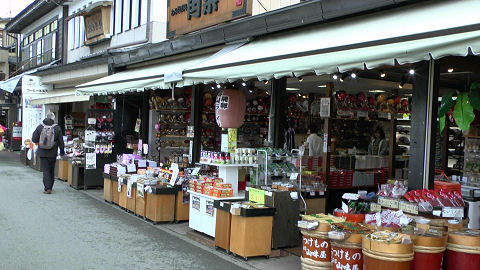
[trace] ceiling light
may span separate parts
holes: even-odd
[[[219,84],[217,84],[217,88],[220,89],[221,87],[221,85]]]
[[[215,89],[213,85],[211,88],[213,91]]]
[[[415,70],[414,69],[410,69],[409,72],[410,75],[414,75],[415,74]]]
[[[407,81],[407,79],[405,75],[403,76],[402,76],[401,80],[398,86],[399,89],[402,89]]]
[[[246,85],[246,83],[244,82],[242,82],[242,86],[245,87]]]
[[[355,79],[357,77],[356,73],[351,73],[351,78]]]
[[[328,86],[324,85],[319,85],[316,87],[321,88],[326,88]]]
[[[268,85],[269,81],[267,80],[264,81],[265,85]]]
[[[386,77],[386,73],[382,71],[380,74],[381,79],[382,78],[385,78]]]
[[[342,74],[340,78],[339,79],[340,82],[344,82],[344,81],[347,76],[347,74]]]
[[[369,90],[369,93],[383,93],[387,91],[381,90]]]
[[[253,93],[253,90],[250,89],[249,92],[252,93]]]
[[[298,91],[301,89],[297,88],[286,88],[287,91]]]
[[[398,87],[399,89],[403,89],[404,83],[399,83]]]
[[[266,94],[269,95],[269,93],[270,92],[266,91]]]
[[[303,82],[303,77],[299,76],[301,77],[298,77],[299,82]]]
[[[448,73],[451,73],[455,70],[453,68],[449,68],[447,69]]]
[[[297,95],[300,97],[303,95],[299,94]]]
[[[333,80],[337,80],[338,78],[338,77],[335,73],[332,77]]]

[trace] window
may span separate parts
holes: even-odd
[[[37,61],[37,65],[41,65],[42,63],[42,59],[44,43],[44,39],[40,40],[36,43],[37,47],[37,52],[36,56],[37,60],[35,61]]]
[[[123,32],[123,0],[115,0],[115,24],[114,22],[115,28],[115,34],[117,34]]]
[[[141,4],[140,5],[140,15],[139,13],[140,21],[140,25],[143,25],[147,23],[147,12],[149,12],[148,1],[146,0],[140,0]]]
[[[52,59],[56,59],[56,47],[57,39],[56,41],[57,34],[55,31],[52,35]]]
[[[131,23],[131,27],[134,28],[139,26],[140,20],[140,15],[141,9],[140,4],[141,6],[141,0],[132,0],[131,15],[132,13]]]
[[[85,17],[81,16],[79,17],[80,21],[79,30],[80,28],[79,34],[80,46],[84,46],[85,36],[85,29],[84,18]]]
[[[33,35],[32,33],[29,37],[29,43],[32,43],[34,40]]]
[[[43,36],[43,29],[41,29],[36,32],[35,33],[35,40],[37,40]]]
[[[124,4],[123,13],[123,31],[126,31],[131,29],[131,0],[123,0],[123,6]]]
[[[44,35],[48,35],[50,32],[50,25],[48,25],[43,28],[44,34]]]
[[[56,19],[55,21],[54,21],[50,24],[51,28],[51,31],[53,31],[57,30],[58,24],[57,26],[58,23]]]

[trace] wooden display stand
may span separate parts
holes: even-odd
[[[104,200],[107,202],[112,202],[113,200],[113,191],[112,186],[113,188],[113,182],[110,178],[109,175],[104,174]]]
[[[214,243],[216,248],[223,248],[228,254],[230,251],[230,244],[231,226],[231,222],[232,216],[230,212],[230,204],[225,203],[217,201],[215,201],[214,206],[217,210],[216,218],[215,235]]]
[[[146,203],[148,195],[145,191],[143,198],[138,195],[138,193],[135,193],[135,214],[142,217],[146,217]]]
[[[126,185],[122,183],[121,188],[121,192],[119,194],[119,202],[118,204],[121,208],[126,209],[127,205],[127,189]]]
[[[231,222],[230,249],[231,252],[240,256],[246,259],[249,257],[258,256],[269,256],[271,252],[273,219],[273,212],[271,216],[251,216],[251,217],[240,215],[233,215]],[[242,212],[246,212],[245,209],[241,208]]]
[[[113,177],[110,177],[112,184],[111,182],[112,186],[111,188],[112,190],[112,203],[119,205],[119,202],[120,192],[118,192],[118,179],[119,178],[111,176]]]
[[[66,160],[67,166],[67,173],[66,178],[67,182],[70,186],[72,185],[73,173],[73,166],[71,162],[67,161]]]
[[[136,210],[136,194],[137,192],[135,184],[133,184],[131,190],[131,197],[130,199],[127,195],[127,192],[125,191],[125,195],[126,195],[127,199],[126,204],[126,208],[127,210],[132,212],[133,214]],[[127,186],[125,186],[125,189],[126,191],[127,190]]]
[[[186,203],[183,202],[183,191],[181,190],[179,190],[176,195],[175,214],[175,221],[187,221],[189,218],[189,204],[188,202]]]
[[[146,218],[155,223],[162,222],[173,222],[175,217],[175,195],[177,191],[175,188],[162,188],[152,187],[152,193],[146,197]]]
[[[65,159],[61,159],[57,162],[59,163],[58,174],[58,179],[65,181],[67,180],[68,166],[68,161],[64,160]]]

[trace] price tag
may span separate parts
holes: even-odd
[[[370,206],[370,210],[373,212],[381,212],[381,205],[380,205],[376,203],[371,203]]]
[[[260,189],[254,188],[250,188],[249,193],[249,201],[256,202],[262,204],[266,203],[265,202],[265,191]]]
[[[133,162],[132,164],[128,164],[127,167],[127,171],[128,173],[135,172],[136,172],[136,166]]]
[[[223,207],[224,207],[224,202],[220,202],[220,206]]]
[[[197,167],[193,169],[191,173],[191,175],[197,175],[199,172],[201,168],[199,167]]]
[[[399,201],[395,199],[382,197],[379,197],[378,200],[378,202],[381,206],[393,209],[398,209],[398,205]]]
[[[142,183],[138,183],[137,181],[137,195],[142,198],[144,198],[144,184]]]
[[[319,195],[321,196],[325,194],[325,192],[323,191],[319,191]]]
[[[248,191],[249,191],[249,187],[246,187],[245,190]]]
[[[296,180],[298,176],[298,173],[292,173],[290,176],[290,180]]]
[[[310,194],[310,196],[315,196],[315,191],[311,191]]]
[[[442,217],[455,218],[463,218],[464,216],[464,208],[460,207],[443,207],[442,212]]]
[[[432,214],[435,216],[439,216],[440,217],[442,213],[442,211],[440,210],[433,210]]]
[[[400,201],[398,207],[399,205],[399,210],[401,210],[404,212],[416,215],[418,215],[418,204],[408,202],[404,201]]]

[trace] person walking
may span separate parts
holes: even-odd
[[[313,157],[317,157],[322,155],[323,153],[323,148],[322,150],[323,144],[323,140],[318,134],[318,128],[316,125],[312,124],[309,127],[309,131],[310,135],[307,138],[305,144],[308,145],[309,155],[309,156]]]
[[[44,194],[51,194],[54,182],[54,175],[56,159],[59,147],[60,149],[60,155],[64,156],[64,144],[62,131],[59,126],[54,123],[55,116],[51,111],[33,133],[32,140],[33,142],[38,144],[38,152],[41,162],[41,166],[43,173]]]

